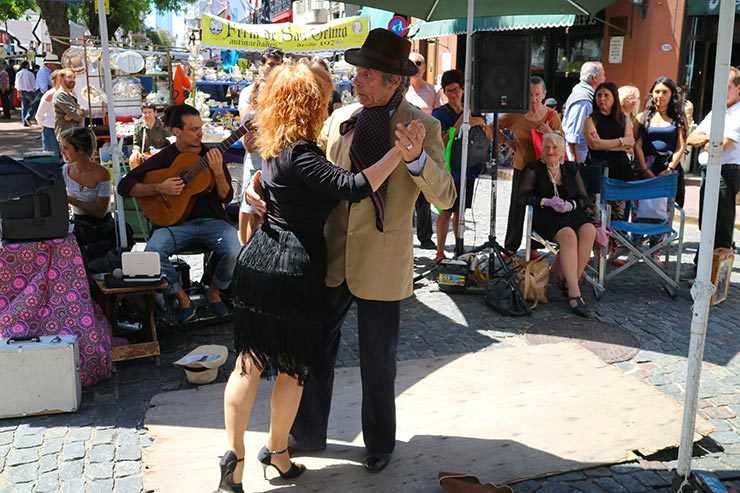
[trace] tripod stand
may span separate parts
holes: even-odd
[[[503,248],[497,243],[495,230],[497,202],[498,154],[498,113],[495,111],[493,122],[493,137],[489,153],[491,179],[489,233],[488,240],[479,246],[473,248],[466,253],[477,253],[490,248],[491,252],[489,256],[488,272],[491,279],[502,268],[508,273],[509,269],[502,255]],[[462,212],[458,212],[458,233],[455,246],[455,259],[461,256],[464,252],[464,198],[460,200]],[[412,281],[415,283],[439,270],[442,264],[437,264],[416,276]],[[461,193],[465,194],[465,186],[466,176],[461,173],[461,183],[460,187]],[[499,267],[494,267],[497,260]]]

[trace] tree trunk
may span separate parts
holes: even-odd
[[[69,43],[70,31],[67,4],[48,0],[37,0],[41,11],[41,15],[45,22],[51,39],[53,53],[60,57],[68,47]]]

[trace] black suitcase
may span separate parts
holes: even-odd
[[[64,180],[61,174],[61,170],[54,170],[59,172],[53,185],[41,189],[34,193],[27,194],[0,202],[0,238],[7,242],[16,242],[37,241],[65,237],[69,231],[69,218],[67,196]]]

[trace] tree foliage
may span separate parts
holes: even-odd
[[[131,32],[144,31],[143,18],[153,9],[176,11],[186,4],[192,4],[196,0],[110,0],[110,13],[107,17],[109,36],[120,27],[125,32]],[[98,16],[94,6],[96,0],[89,0],[79,6],[79,21],[87,26],[93,36],[99,36]]]
[[[154,8],[163,11],[177,11],[187,4],[193,4],[197,0],[109,0],[110,13],[107,17],[108,34],[111,38],[114,32],[120,27],[124,32],[144,32],[143,19]],[[42,16],[46,22],[51,37],[69,37],[69,29],[68,22],[70,18],[86,26],[93,37],[98,37],[100,32],[99,28],[98,15],[95,9],[96,0],[89,0],[76,4],[68,4],[46,0],[37,0],[41,8]],[[35,5],[34,0],[0,0],[0,12],[2,12],[2,6],[7,2],[21,3],[28,2]],[[54,44],[54,53],[59,49]],[[62,18],[58,17],[62,15],[60,8],[64,10]],[[66,30],[62,24],[66,24]]]
[[[27,9],[38,9],[37,2],[33,0],[0,0],[0,20],[9,20],[18,19]]]

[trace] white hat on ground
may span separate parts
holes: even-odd
[[[220,345],[203,345],[197,347],[189,353],[174,363],[174,365],[184,369],[187,378],[190,383],[198,385],[208,384],[214,381],[218,374],[218,368],[226,362],[228,355],[227,347]]]

